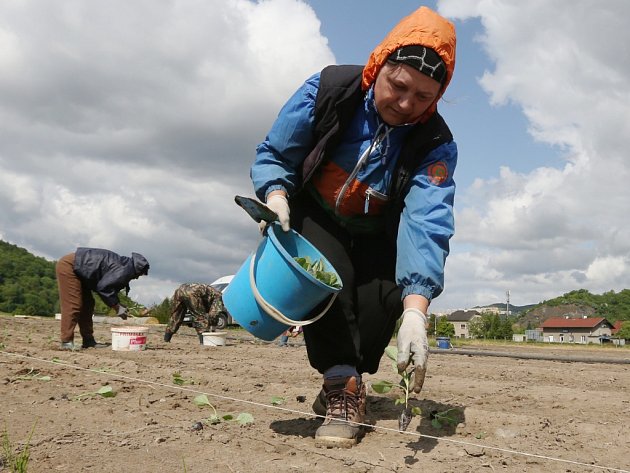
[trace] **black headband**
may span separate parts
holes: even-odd
[[[402,63],[410,66],[435,80],[442,84],[446,76],[446,67],[443,61],[440,57],[433,49],[418,45],[409,45],[398,49],[388,57],[388,60],[398,63]]]

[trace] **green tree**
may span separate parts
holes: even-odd
[[[171,304],[169,298],[165,298],[161,304],[152,305],[149,309],[149,315],[158,319],[159,322],[165,324],[169,321],[171,313]]]
[[[488,330],[486,334],[486,338],[490,338],[494,339],[498,338],[502,338],[501,323],[500,316],[496,313],[487,316],[489,317],[489,326]]]
[[[502,317],[496,313],[484,313],[479,317],[471,320],[469,326],[469,333],[474,338],[497,339],[511,339],[513,334],[513,324],[515,319],[511,317]]]
[[[469,325],[469,335],[473,338],[485,338],[485,325],[484,321],[483,317],[476,317],[470,320]]]
[[[446,317],[439,317],[438,319],[436,331],[435,336],[445,336],[452,337],[455,333],[455,329],[453,324],[447,321]]]
[[[627,340],[630,339],[630,322],[623,322],[621,328],[617,333],[616,336]]]
[[[510,317],[504,317],[501,321],[500,330],[500,334],[501,338],[507,339],[511,339],[514,333],[513,326],[514,319]]]

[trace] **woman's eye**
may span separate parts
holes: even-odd
[[[392,85],[394,89],[399,90],[404,90],[404,86],[403,85],[399,83],[393,82]]]

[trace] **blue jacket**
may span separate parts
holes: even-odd
[[[412,126],[391,127],[382,122],[374,106],[372,87],[365,93],[365,99],[346,130],[340,143],[313,176],[311,189],[322,206],[345,228],[356,233],[377,231],[379,218],[389,203],[389,194],[395,167],[406,136],[412,131]],[[449,240],[454,232],[453,206],[455,187],[453,176],[457,159],[457,145],[451,140],[432,150],[410,178],[406,188],[397,237],[396,283],[402,288],[403,297],[409,294],[419,294],[430,300],[440,294],[444,285],[444,264],[449,251]],[[284,189],[291,196],[302,187],[300,168],[305,158],[317,144],[313,130],[315,126],[315,109],[320,77],[319,73],[309,78],[296,92],[281,110],[267,137],[257,148],[257,156],[250,172],[257,196],[264,201],[268,193],[277,189]]]
[[[125,288],[129,291],[128,284],[133,279],[137,279],[140,275],[148,274],[149,264],[143,255],[133,252],[131,257],[121,256],[107,249],[87,248],[80,247],[75,251],[74,271],[81,280],[83,286],[98,293],[105,304],[112,307],[119,303],[118,292]]]

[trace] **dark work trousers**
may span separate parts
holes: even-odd
[[[56,273],[59,291],[61,314],[61,342],[70,342],[74,340],[74,331],[77,323],[79,326],[80,333],[84,342],[93,339],[93,315],[95,303],[94,299],[90,290],[83,287],[81,281],[74,271],[75,254],[71,253],[63,257],[57,262],[56,269]]]
[[[384,235],[353,236],[335,222],[307,192],[302,192],[291,201],[291,226],[311,243],[329,260],[341,277],[343,287],[330,309],[319,321],[303,327],[310,365],[322,374],[334,365],[345,364],[355,366],[359,373],[376,373],[381,358],[392,337],[397,320],[402,313],[401,291],[395,283],[396,252],[393,244]],[[312,313],[318,313],[319,306]]]

